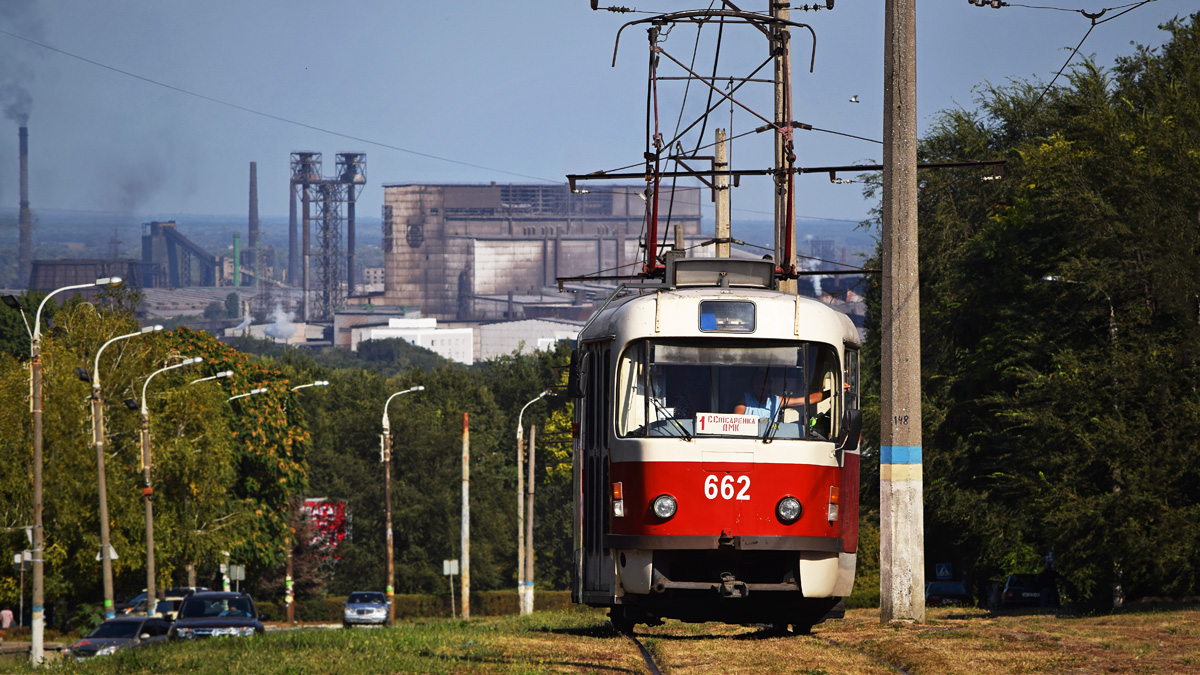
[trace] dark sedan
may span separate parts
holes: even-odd
[[[970,606],[974,605],[974,599],[962,582],[939,581],[927,584],[925,593],[927,606]]]
[[[1036,574],[1011,574],[997,589],[994,601],[994,608],[1003,610],[1019,607],[1038,607],[1041,603],[1041,588]]]
[[[253,601],[249,595],[243,593],[223,592],[200,592],[187,597],[183,602],[169,636],[174,639],[191,639],[226,636],[237,637],[249,637],[264,630]]]
[[[107,620],[82,639],[67,647],[63,651],[64,656],[80,660],[112,654],[120,650],[151,645],[165,641],[171,624],[161,618],[143,617],[121,617]]]

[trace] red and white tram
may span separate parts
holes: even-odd
[[[858,535],[859,437],[859,335],[849,318],[820,302],[775,290],[775,267],[769,261],[701,259],[669,260],[663,283],[623,286],[585,325],[572,358],[569,393],[575,397],[573,601],[609,609],[614,626],[623,630],[669,617],[685,620],[772,624],[805,632],[853,589]]]

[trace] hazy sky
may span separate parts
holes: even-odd
[[[290,151],[324,152],[326,174],[332,174],[335,152],[366,151],[368,181],[358,213],[378,217],[384,183],[564,180],[564,175],[637,163],[644,145],[646,32],[640,27],[624,31],[616,68],[610,67],[616,33],[621,24],[647,15],[591,12],[588,0],[333,1],[293,0],[104,0],[0,0],[0,87],[7,107],[21,87],[30,94],[31,198],[33,208],[128,213],[134,221],[165,214],[246,214],[248,162],[258,162],[261,215],[286,216]],[[939,109],[972,105],[976,85],[1021,77],[1049,81],[1090,26],[1079,12],[972,6],[967,0],[920,0],[918,4],[918,107],[923,130]],[[816,72],[806,72],[811,40],[806,31],[793,31],[796,119],[822,128],[880,140],[884,0],[837,0],[834,11],[793,12],[792,20],[811,24],[817,33]],[[1137,43],[1157,45],[1166,37],[1157,24],[1196,9],[1195,0],[1158,0],[1096,27],[1080,51],[1107,66]],[[831,185],[825,176],[799,179],[799,216],[860,219],[868,212],[859,185]],[[883,157],[878,144],[818,132],[798,132],[799,162],[809,167],[879,160]],[[6,212],[17,209],[17,133],[15,121],[0,121],[0,204]],[[726,34],[722,63],[760,62],[766,47],[743,30]],[[734,191],[735,219],[770,211],[769,192],[750,186]],[[704,0],[624,0],[631,9],[657,12],[708,7]],[[679,59],[690,60],[696,35],[681,28],[662,45]],[[1039,0],[1033,4],[1094,11],[1130,0]],[[734,165],[767,167],[770,156],[752,156],[750,145],[735,148]],[[679,91],[661,93],[665,128],[674,128]],[[697,70],[711,69],[711,53],[701,48]],[[767,2],[744,1],[741,8],[764,11]],[[747,121],[734,125],[734,134],[751,128]]]

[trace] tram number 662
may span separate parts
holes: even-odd
[[[704,493],[706,498],[710,500],[716,499],[718,495],[725,500],[735,499],[742,501],[750,500],[749,492],[750,486],[750,477],[746,475],[735,477],[731,475],[726,475],[718,480],[718,476],[710,474],[704,481]]]

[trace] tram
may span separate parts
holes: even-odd
[[[661,282],[621,285],[581,331],[571,363],[567,393],[575,398],[572,598],[577,603],[609,608],[611,621],[620,631],[669,617],[692,622],[764,623],[805,633],[853,589],[858,539],[860,336],[848,317],[815,300],[778,291],[773,262],[719,258],[669,258]]]

